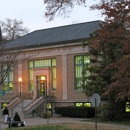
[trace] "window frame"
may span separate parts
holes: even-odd
[[[91,102],[75,102],[75,105],[77,107],[91,107]],[[82,104],[80,106],[76,105],[77,104]],[[84,104],[89,104],[87,105]]]
[[[81,86],[84,86],[88,81],[87,77],[91,76],[90,75],[90,73],[88,70],[89,74],[85,76],[85,74],[83,73],[86,68],[87,66],[87,68],[90,67],[90,56],[87,54],[81,54],[83,55],[78,55],[74,56],[74,90],[83,91],[83,87]],[[81,72],[79,72],[79,76],[80,75],[82,76],[80,77],[77,76],[77,72],[75,72],[79,69],[76,70],[76,69],[78,66],[81,67]],[[78,60],[77,62],[76,57],[78,59],[78,57],[82,57],[80,58],[79,59],[81,59],[81,62],[80,60],[78,64]],[[88,62],[85,62],[85,56],[86,57],[88,57],[88,60],[86,60]],[[86,79],[84,82],[85,77]],[[79,88],[78,86],[79,83]]]
[[[13,79],[14,79],[13,74],[13,67],[10,67],[8,74],[6,76],[5,80],[3,82],[2,87],[3,85],[2,89],[6,92],[12,92],[14,88]],[[7,65],[3,66],[2,73],[3,73],[2,76],[5,72],[6,73],[7,70],[6,69],[7,67],[5,66]],[[6,84],[6,85],[5,86],[5,84]]]
[[[51,70],[55,68],[56,70],[56,58],[48,58],[50,59],[46,59],[32,60],[28,61],[28,66],[29,76],[28,74],[29,78],[29,89],[28,87],[29,91],[33,91],[34,89],[34,83],[33,79],[34,81],[33,72],[32,73],[33,80],[30,80],[31,75],[30,74],[30,70],[32,69],[33,71],[34,68],[38,68],[43,68],[50,67]],[[56,83],[55,79],[56,81],[56,77],[53,78],[53,74],[51,72],[51,78],[52,76],[51,80],[52,84],[51,89],[52,91],[56,90]],[[39,62],[37,61],[43,61],[43,62],[48,60],[48,62],[50,62],[49,66],[43,65],[44,66],[40,65],[39,66],[39,67],[38,66],[38,64],[36,67],[35,65],[35,61]],[[53,81],[55,81],[55,87],[53,89],[53,83],[54,85]],[[30,64],[31,66],[32,67],[29,66]],[[31,64],[29,63],[32,62]],[[33,85],[31,85],[32,83]]]

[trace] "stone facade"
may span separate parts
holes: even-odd
[[[14,93],[18,93],[20,91],[19,88],[18,79],[15,77],[22,77],[22,87],[21,92],[24,93],[29,93],[29,79],[28,62],[29,60],[33,60],[51,58],[56,58],[56,77],[57,89],[56,91],[52,91],[55,97],[55,102],[58,103],[59,101],[59,104],[64,106],[64,104],[67,105],[74,105],[75,102],[90,102],[89,98],[82,92],[84,91],[79,91],[75,90],[74,85],[75,84],[74,77],[74,56],[81,54],[85,54],[88,50],[88,49],[83,47],[82,44],[76,44],[72,46],[69,45],[57,47],[47,48],[39,48],[35,49],[27,50],[21,53],[20,57],[24,57],[25,60],[21,61],[18,65],[14,70],[14,80],[15,84],[14,85]],[[39,68],[32,70],[34,71],[34,78],[36,78],[35,76],[38,75],[42,75],[43,72],[47,74],[49,70],[41,69],[43,68],[37,69]],[[34,86],[33,98],[36,98],[36,83]]]
[[[8,90],[5,96],[7,97],[17,95],[18,95],[21,91],[22,95],[26,94],[26,100],[27,98],[35,99],[39,100],[42,98],[44,102],[42,107],[46,106],[45,100],[49,97],[53,97],[55,99],[51,101],[52,113],[54,112],[54,106],[74,106],[76,102],[84,105],[88,103],[90,106],[90,97],[87,97],[84,92],[75,88],[75,64],[74,62],[75,56],[81,55],[81,59],[86,57],[82,56],[88,53],[88,48],[83,46],[82,42],[86,39],[95,31],[100,28],[99,24],[103,24],[103,22],[99,20],[96,21],[74,24],[66,26],[59,27],[47,29],[39,30],[32,32],[24,36],[10,42],[6,44],[6,47],[10,49],[11,53],[18,53],[17,59],[18,63],[13,69],[13,92],[10,88],[10,82],[12,86],[12,82],[8,81]],[[76,71],[79,79],[83,76],[81,76],[83,65],[88,64],[87,57],[85,62],[80,64],[80,70],[78,73],[78,68]],[[46,59],[50,62],[57,60],[56,61],[56,65],[51,63],[46,65],[43,65]],[[33,65],[29,69],[29,64],[39,64],[35,66]],[[17,78],[22,78],[22,82],[20,83]],[[45,80],[40,80],[44,75]],[[42,65],[39,65],[41,61],[43,62]],[[24,99],[20,95],[20,99]],[[40,60],[37,63],[36,60]],[[53,76],[53,74],[56,75],[57,76]],[[36,108],[32,108],[32,110]],[[31,86],[30,84],[31,81]],[[34,103],[35,106],[35,102]]]

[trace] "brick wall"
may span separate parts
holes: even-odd
[[[83,99],[87,99],[87,96],[81,91],[75,90],[74,87],[75,87],[74,84],[75,80],[74,82],[74,56],[76,55],[72,54],[74,55],[68,55],[68,61],[67,62],[68,70],[67,74],[68,78],[68,99],[72,100],[75,99],[73,100],[77,99],[75,100]]]

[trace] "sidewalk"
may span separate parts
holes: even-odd
[[[67,122],[65,123],[72,123],[70,122],[75,123],[77,123],[75,122],[79,123],[81,119],[82,120],[84,119],[78,118],[73,118],[59,117],[52,117],[48,119],[46,118],[35,117],[33,118],[25,118],[21,119],[21,120],[26,122],[26,126],[38,125],[47,124],[47,120],[49,123],[50,124],[55,124]],[[8,128],[8,125],[6,125],[2,123],[1,126],[2,130],[4,128]]]
[[[24,118],[21,120],[26,122],[26,126],[38,125],[47,124],[47,120],[49,123],[49,124],[53,124],[64,123],[75,123],[78,124],[76,123],[87,124],[93,124],[94,126],[94,122],[90,122],[82,121],[87,119],[83,118],[74,118],[60,117],[52,117],[48,120],[47,118],[33,117],[35,118]],[[112,124],[98,123],[98,125],[102,125],[107,126],[111,125],[116,126],[120,128],[127,128],[125,129],[130,130],[130,127],[129,126],[121,125]],[[4,128],[8,128],[8,125],[2,124],[1,125],[2,130]]]

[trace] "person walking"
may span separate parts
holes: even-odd
[[[4,111],[3,109],[3,114],[5,118],[5,123],[6,123],[9,116],[9,113],[7,107],[5,107]]]

